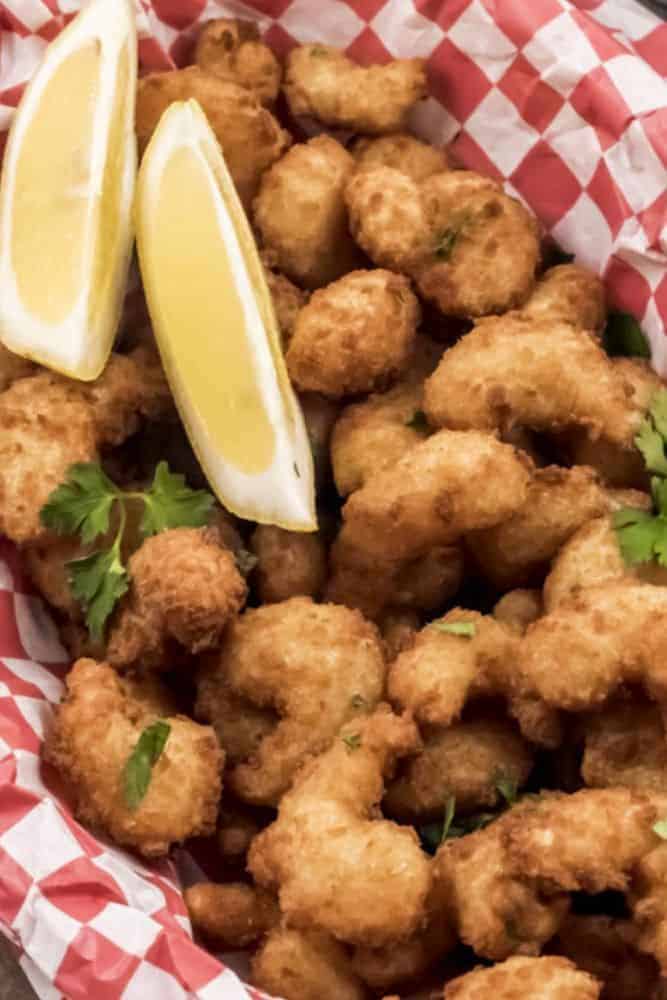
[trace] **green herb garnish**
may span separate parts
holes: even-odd
[[[367,709],[368,707],[368,703],[365,698],[359,694],[354,694],[350,701],[350,706],[356,710]]]
[[[651,357],[650,346],[637,320],[629,312],[610,312],[603,335],[603,345],[607,353],[611,356],[619,356],[638,357],[647,359]]]
[[[151,781],[153,767],[163,752],[170,734],[171,726],[163,721],[158,721],[144,729],[124,767],[122,775],[123,789],[126,804],[130,810],[136,810],[145,796]]]
[[[513,779],[505,775],[500,774],[496,779],[495,784],[497,790],[508,807],[514,806],[518,799],[518,783]]]
[[[353,734],[348,734],[341,737],[342,741],[346,746],[348,752],[352,752],[358,749],[361,745],[361,734],[357,733],[351,733]]]
[[[448,261],[450,258],[461,232],[461,228],[451,226],[443,230],[437,235],[434,250],[435,256],[442,261]]]
[[[476,633],[476,626],[474,622],[464,622],[466,621],[450,622],[437,621],[432,623],[433,627],[439,631],[458,636],[470,638],[474,637]]]
[[[430,428],[425,413],[421,410],[416,410],[410,419],[405,422],[405,426],[413,429],[421,433],[429,432]]]
[[[667,818],[666,818],[655,823],[652,828],[655,833],[663,840],[667,840]]]

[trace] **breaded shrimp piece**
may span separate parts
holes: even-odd
[[[592,331],[601,331],[605,323],[607,315],[606,296],[603,282],[597,274],[579,265],[571,263],[556,266],[547,270],[538,281],[533,291],[521,310],[523,315],[539,321],[550,320],[569,323],[575,327]]]
[[[44,757],[57,767],[72,787],[76,802],[75,813],[82,822],[101,828],[119,844],[132,847],[148,858],[166,854],[171,844],[183,842],[187,837],[213,834],[221,786],[221,773],[224,759],[213,730],[182,716],[169,716],[164,720],[171,728],[163,752],[152,768],[151,780],[144,798],[133,812],[125,802],[123,791],[123,770],[143,730],[160,716],[153,696],[143,699],[140,684],[128,690],[113,669],[104,663],[83,659],[74,664],[66,679],[67,696],[56,711],[54,725],[44,744]]]
[[[343,194],[344,185],[354,169],[354,160],[341,144],[328,136],[322,135],[294,146],[265,173],[253,207],[254,221],[265,250],[269,251],[277,268],[303,288],[312,289],[329,284],[361,264],[361,256],[349,232]]]
[[[514,810],[509,811],[504,833],[506,846],[513,869],[527,879],[535,880],[546,892],[582,891],[594,894],[609,890],[626,891],[633,870],[640,860],[659,843],[659,838],[652,828],[659,816],[650,796],[625,788],[584,789],[572,794],[546,793],[532,803],[531,808],[513,816]]]
[[[601,984],[592,976],[576,967],[573,963],[563,958],[549,956],[536,958],[513,957],[491,968],[479,968],[452,981],[445,987],[444,1000],[488,1000],[492,996],[498,1000],[596,1000],[600,996]]]
[[[115,667],[138,665],[151,669],[160,669],[168,665],[170,656],[179,647],[197,653],[215,646],[228,622],[242,607],[248,590],[237,568],[233,554],[220,544],[218,533],[213,528],[199,529],[181,527],[165,531],[146,539],[129,561],[130,589],[113,617],[109,635],[107,656]]]
[[[241,949],[253,944],[279,923],[280,915],[275,896],[259,888],[240,882],[221,884],[210,882],[200,882],[184,890],[184,899],[193,928],[218,948]]]
[[[233,767],[228,783],[240,798],[251,803],[274,805],[288,788],[297,769],[307,755],[324,751],[346,721],[374,709],[382,697],[386,670],[380,637],[376,629],[357,612],[334,605],[316,605],[308,597],[295,597],[286,601],[247,611],[228,630],[218,651],[208,657],[198,682],[197,714],[216,725],[219,699],[225,700],[228,691],[260,708],[272,708],[281,717],[248,756]],[[227,744],[225,722],[217,728],[224,748]]]
[[[424,409],[432,426],[493,431],[518,424],[542,431],[552,431],[573,425],[585,427],[593,438],[601,437],[630,449],[641,419],[632,401],[626,381],[590,334],[564,323],[549,320],[537,321],[513,315],[486,319],[445,353],[437,369],[425,384]]]
[[[449,900],[450,916],[462,941],[482,957],[500,961],[514,954],[534,955],[539,953],[544,944],[553,937],[569,908],[569,897],[563,893],[545,896],[536,884],[523,879],[521,873],[511,866],[505,845],[505,835],[509,824],[519,823],[531,807],[531,802],[524,799],[485,828],[458,839],[446,841],[438,850],[434,864],[434,882],[439,883],[445,898]]]
[[[77,622],[83,620],[83,612],[80,604],[72,594],[67,568],[67,563],[88,554],[78,537],[49,537],[43,540],[31,543],[23,547],[22,554],[27,570],[34,585],[49,604],[71,620]]]
[[[408,133],[395,133],[373,138],[364,137],[357,140],[351,149],[357,164],[357,169],[365,169],[380,166],[390,167],[399,171],[418,183],[435,174],[447,170],[449,165],[447,155],[444,149],[437,148],[416,138]]]
[[[325,933],[315,930],[298,930],[293,928],[281,927],[272,930],[251,960],[250,980],[254,986],[273,996],[279,996],[287,1000],[366,1000],[367,993],[362,984],[351,968],[349,959],[344,947]]]
[[[396,760],[418,748],[420,738],[410,717],[396,717],[384,705],[371,716],[345,725],[329,748],[304,766],[280,802],[277,820],[255,839],[249,853],[248,867],[258,884],[278,890],[281,910],[291,925],[298,927],[317,927],[346,942],[375,948],[406,939],[422,925],[431,879],[431,862],[421,850],[415,831],[376,818],[385,778],[390,777]]]
[[[663,704],[667,699],[667,642],[665,630],[667,623],[667,588],[623,580],[585,589],[573,597],[559,604],[549,613],[530,626],[518,650],[514,678],[517,690],[537,696],[552,706],[571,711],[582,711],[598,707],[622,684],[643,684],[651,696]]]
[[[416,612],[399,608],[388,608],[381,616],[379,626],[384,646],[387,663],[391,663],[400,653],[411,645],[420,627],[420,619]]]
[[[269,289],[284,348],[287,347],[293,333],[298,313],[308,300],[308,294],[297,287],[284,275],[265,266],[265,275]]]
[[[419,58],[392,60],[384,65],[359,66],[334,47],[320,44],[297,46],[288,55],[283,89],[293,115],[312,117],[328,125],[368,134],[390,133],[401,129],[412,105],[427,94],[425,61]]]
[[[528,626],[538,619],[543,613],[542,591],[533,589],[515,589],[505,594],[494,606],[493,615],[500,623],[515,630],[522,635]]]
[[[466,537],[466,545],[483,574],[499,591],[539,583],[544,577],[550,561],[563,545],[582,525],[610,509],[610,500],[595,472],[585,467],[566,469],[556,466],[549,466],[535,471],[524,505],[504,522],[493,527],[472,533]]]
[[[225,796],[225,800],[221,805],[217,821],[216,838],[219,853],[223,862],[239,866],[244,866],[244,860],[252,840],[268,822],[268,818],[264,817],[259,810],[253,810],[246,806]]]
[[[667,976],[667,844],[662,842],[641,859],[635,871],[630,899],[634,921],[639,930],[638,944],[641,950],[654,956],[658,963],[663,977]],[[667,809],[662,808],[658,819],[663,820],[667,815]]]
[[[320,595],[326,579],[327,569],[326,548],[319,533],[310,534],[285,530],[271,525],[258,525],[250,538],[249,547],[257,560],[253,573],[253,579],[260,601],[264,604],[281,602],[291,597],[302,595],[316,598]]]
[[[348,538],[361,551],[380,558],[400,560],[425,554],[432,546],[449,544],[471,531],[500,523],[521,507],[527,498],[532,469],[531,461],[511,446],[503,444],[489,434],[445,430],[434,434],[418,445],[391,467],[372,476],[365,485],[350,496],[343,508],[344,528]]]
[[[581,773],[587,786],[607,788],[619,786],[658,793],[667,789],[667,741],[663,720],[658,707],[637,695],[632,698],[618,698],[587,719],[584,732],[585,736]]]
[[[451,798],[455,799],[457,814],[493,807],[504,801],[498,785],[504,781],[517,788],[523,787],[533,767],[533,754],[510,719],[493,716],[489,713],[476,713],[470,718],[442,728],[425,729],[423,733],[424,747],[418,754],[401,763],[397,776],[387,789],[383,805],[389,815],[408,822],[439,819],[443,814],[444,804]]]
[[[345,194],[352,233],[359,244],[377,265],[405,273],[413,278],[421,294],[447,315],[467,318],[502,312],[522,304],[531,291],[539,255],[538,229],[535,220],[520,203],[505,195],[497,181],[469,171],[450,171],[434,174],[419,183],[393,167],[377,166],[357,170],[347,185]]]
[[[201,69],[241,85],[254,93],[263,106],[272,107],[279,93],[283,69],[271,49],[261,41],[257,25],[251,21],[228,18],[219,18],[206,22],[199,35],[194,54],[195,62]]]
[[[136,127],[140,151],[144,150],[164,111],[174,101],[198,100],[222,148],[226,162],[240,198],[247,210],[257,192],[263,174],[287,149],[291,141],[289,133],[283,129],[268,109],[261,105],[255,93],[237,83],[196,66],[190,66],[183,69],[148,74],[139,80],[137,90]]]
[[[316,292],[298,314],[286,355],[288,371],[295,386],[301,391],[315,391],[334,398],[377,390],[389,385],[408,369],[413,353],[420,312],[418,301],[405,277],[382,269],[354,271]]]

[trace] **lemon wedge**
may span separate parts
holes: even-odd
[[[131,216],[136,170],[136,143],[134,133],[137,50],[134,7],[131,0],[92,0],[46,50],[44,60],[26,90],[15,115],[7,145],[0,188],[0,340],[10,350],[77,379],[90,380],[98,376],[106,363],[119,320],[132,246]]]
[[[137,186],[136,223],[139,262],[152,323],[169,382],[192,445],[212,487],[223,505],[241,517],[304,532],[316,529],[312,457],[304,421],[287,375],[271,299],[254,240],[218,143],[199,104],[192,100],[172,104],[162,117],[141,162]]]

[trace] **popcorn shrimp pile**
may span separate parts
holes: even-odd
[[[360,68],[333,47],[313,43],[294,48],[282,65],[248,22],[209,21],[196,43],[192,67],[144,76],[137,88],[137,131],[141,150],[170,102],[195,97],[212,125],[257,238],[292,380],[308,425],[316,471],[319,530],[311,535],[240,521],[214,503],[176,415],[150,330],[125,329],[102,377],[85,385],[0,354],[0,530],[19,545],[36,588],[51,606],[73,664],[43,754],[58,769],[75,815],[92,828],[149,859],[186,843],[199,865],[200,878],[184,894],[196,934],[211,950],[249,950],[251,984],[286,1000],[367,1000],[428,994],[446,1000],[658,1000],[667,996],[667,555],[666,396],[647,359],[606,353],[608,307],[602,282],[545,241],[537,220],[494,180],[466,170],[408,132],[409,112],[428,93],[424,62],[415,58]],[[108,549],[91,544],[93,519]]]

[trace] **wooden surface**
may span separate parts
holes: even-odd
[[[13,952],[4,938],[0,934],[0,1000],[35,1000],[36,995],[30,986],[17,963]]]

